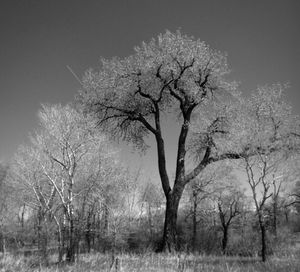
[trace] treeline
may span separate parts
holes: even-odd
[[[28,254],[37,253],[45,263],[51,253],[58,253],[58,262],[65,260],[72,262],[81,252],[115,252],[119,251],[142,252],[159,248],[164,221],[165,209],[165,201],[158,184],[144,178],[141,170],[133,173],[123,166],[118,158],[118,151],[99,131],[91,129],[91,120],[72,106],[53,105],[55,106],[43,106],[39,113],[40,127],[30,138],[30,142],[20,147],[9,165],[1,165],[1,209],[0,250]],[[281,160],[275,160],[262,165],[272,169],[270,180],[268,171],[262,172],[266,176],[257,176],[258,180],[254,182],[241,174],[243,170],[250,171],[254,165],[254,161],[249,167],[249,161],[234,165],[228,161],[210,166],[186,188],[179,210],[178,225],[178,238],[181,250],[209,254],[225,254],[245,256],[253,256],[261,251],[261,243],[265,243],[263,254],[270,254],[284,243],[293,232],[299,231],[300,217],[298,211],[300,197],[295,192],[299,191],[299,184],[294,188],[289,185],[290,177],[286,175],[287,163],[283,165]],[[257,187],[264,190],[259,199],[255,198]],[[261,227],[264,228],[264,240],[260,241]],[[288,173],[292,173],[291,166]]]

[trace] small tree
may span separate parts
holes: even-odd
[[[229,228],[232,223],[234,218],[241,214],[242,210],[242,204],[244,196],[241,190],[239,190],[238,186],[230,185],[225,187],[220,191],[215,194],[215,198],[217,202],[220,220],[223,234],[222,241],[222,250],[223,254],[226,254],[226,250],[228,242],[228,238]]]
[[[191,238],[193,251],[196,250],[197,236],[198,236],[197,231],[197,227],[200,222],[199,215],[201,216],[203,209],[201,205],[205,199],[212,199],[215,192],[215,187],[221,180],[225,178],[230,174],[231,168],[224,164],[220,163],[206,168],[205,171],[201,172],[189,185],[191,185],[187,188],[188,193],[190,196],[191,208],[191,212],[187,215],[192,218],[192,236]]]
[[[266,202],[272,195],[270,191],[271,182],[267,179],[271,171],[266,157],[261,155],[260,154],[259,158],[251,159],[245,158],[245,167],[248,179],[248,183],[250,186],[252,192],[252,196],[254,201],[256,214],[257,216],[261,234],[261,253],[262,261],[265,262],[266,260],[267,250],[266,233],[265,206]],[[262,187],[262,195],[258,197],[257,193],[258,187]],[[258,171],[257,178],[255,174],[257,170]]]

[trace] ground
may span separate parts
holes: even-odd
[[[0,271],[3,272],[25,271],[40,272],[85,272],[113,271],[134,272],[140,271],[145,272],[151,271],[186,272],[198,271],[205,272],[275,272],[279,271],[300,272],[300,261],[298,257],[300,252],[296,247],[299,245],[297,240],[297,245],[288,256],[273,256],[264,264],[257,258],[210,256],[181,254],[173,255],[146,253],[142,255],[138,254],[134,255],[122,254],[118,255],[114,258],[109,254],[104,255],[95,253],[81,255],[74,265],[62,264],[58,265],[53,262],[48,266],[42,266],[37,263],[37,258],[32,256],[31,258],[17,257],[12,255],[2,256],[0,263]]]

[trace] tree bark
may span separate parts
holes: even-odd
[[[277,237],[277,199],[275,199],[273,205],[273,229],[275,237]]]
[[[225,256],[226,253],[226,251],[228,240],[228,226],[223,226],[223,231],[222,246],[222,252]]]
[[[193,196],[193,202],[194,200],[193,207],[193,212],[192,216],[193,226],[192,224],[193,229],[192,232],[193,230],[192,241],[192,247],[193,253],[196,249],[196,245],[197,233],[197,196],[195,193]]]
[[[266,260],[266,252],[267,248],[266,241],[266,230],[265,225],[262,218],[259,218],[259,222],[261,234],[261,253],[262,261],[265,262]]]
[[[64,246],[63,237],[62,230],[60,226],[58,226],[58,237],[57,235],[58,243],[58,263],[61,263],[63,260],[64,250]]]
[[[38,245],[38,248],[40,255],[42,258],[45,264],[48,264],[48,254],[47,250],[48,244],[48,235],[46,217],[45,219],[46,212],[40,207],[38,211],[37,217],[38,222],[37,223]]]
[[[67,248],[66,261],[71,263],[74,262],[75,262],[75,245],[74,228],[74,223],[72,219],[69,219],[68,234],[68,241]]]
[[[166,207],[165,218],[163,238],[161,247],[159,251],[166,251],[171,253],[177,251],[179,248],[177,230],[177,219],[179,203],[183,192],[184,186],[179,186],[179,182],[175,182],[174,189],[173,191],[170,191],[166,198],[167,198],[166,203]]]
[[[285,219],[286,223],[289,223],[289,211],[287,211],[289,210],[285,211]]]
[[[104,225],[103,230],[104,228],[104,234],[107,235],[109,231],[109,217],[108,200],[106,200],[104,204]]]
[[[87,249],[87,253],[90,253],[91,251],[91,224],[88,218],[87,226],[86,227],[87,229],[85,233],[85,240]]]

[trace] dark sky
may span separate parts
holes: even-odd
[[[17,147],[37,125],[37,112],[41,103],[65,103],[73,100],[80,86],[66,66],[69,65],[80,78],[84,71],[90,67],[96,67],[101,56],[108,58],[115,56],[125,57],[133,52],[133,47],[143,41],[147,41],[168,29],[174,31],[180,28],[182,32],[205,41],[213,48],[227,52],[230,65],[232,69],[232,78],[241,82],[241,89],[247,91],[252,90],[259,84],[284,82],[290,82],[291,87],[287,94],[287,99],[292,103],[296,113],[300,114],[300,77],[299,73],[300,53],[300,37],[299,33],[300,19],[300,1],[278,0],[251,0],[246,1],[236,0],[205,0],[185,1],[169,0],[132,0],[108,1],[48,0],[1,0],[0,5],[0,150],[0,159],[9,160]],[[149,156],[156,153],[152,149]]]

